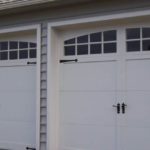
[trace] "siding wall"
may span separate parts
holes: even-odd
[[[46,145],[47,135],[46,130],[47,132],[47,96],[46,98],[47,94],[47,23],[42,23],[41,26],[41,101],[40,112],[41,110],[40,115],[41,113],[40,118],[40,150],[46,150]]]
[[[46,150],[47,144],[47,132],[46,134],[47,128],[47,76],[47,23],[50,22],[61,20],[66,20],[72,18],[78,18],[90,16],[102,15],[110,13],[119,13],[125,11],[132,11],[142,9],[146,9],[150,8],[150,1],[144,0],[136,0],[131,3],[131,1],[129,0],[122,0],[108,1],[104,0],[100,1],[95,1],[95,0],[90,3],[83,3],[79,5],[69,5],[65,7],[59,7],[49,9],[49,8],[41,10],[35,11],[26,12],[18,14],[13,14],[4,16],[0,16],[0,29],[5,28],[16,26],[35,24],[40,23],[41,25],[41,100],[40,111],[41,109],[40,116],[40,150]],[[75,11],[78,10],[80,11]]]

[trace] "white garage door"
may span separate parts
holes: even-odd
[[[148,150],[150,146],[150,121],[149,117],[150,111],[150,85],[149,81],[150,71],[149,67],[150,65],[150,28],[129,28],[131,29],[119,28],[121,29],[92,33],[65,40],[64,45],[64,57],[60,65],[61,69],[60,82],[61,80],[60,91],[60,102],[59,106],[60,110],[60,150],[96,150],[100,149],[107,150]]]
[[[0,149],[19,150],[26,150],[27,147],[35,148],[36,128],[36,71],[36,64],[31,64],[27,61],[35,61],[36,55],[36,44],[34,43],[22,42],[10,41],[8,42],[0,42],[0,64],[1,62],[0,71]]]

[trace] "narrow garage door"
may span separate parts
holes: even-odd
[[[74,39],[69,40],[65,41],[65,51],[66,61],[72,58],[68,58],[76,53],[77,56],[80,60],[77,62],[72,61],[63,63],[63,60],[61,60],[61,71],[60,108],[60,150],[96,150],[100,149],[107,150],[116,150],[116,115],[115,108],[111,107],[116,104],[117,91],[117,66],[118,60],[115,58],[116,54],[116,30],[109,31],[104,32],[105,38],[108,38],[106,43],[102,43],[101,38],[101,33],[94,33],[90,35],[91,44],[88,46],[89,35],[81,36]],[[95,54],[104,56],[102,61],[92,61],[84,60],[81,58],[83,55],[88,57],[88,52],[92,57],[96,58]],[[110,39],[107,35],[112,34],[112,36]],[[88,51],[90,46],[90,52]],[[106,58],[104,57],[110,55]]]
[[[64,56],[60,66],[61,70],[60,79],[61,83],[60,88],[60,100],[59,104],[60,112],[60,149],[63,150],[139,150],[148,150],[150,146],[150,121],[149,117],[150,111],[150,85],[149,81],[150,71],[149,67],[150,65],[150,28],[120,28],[115,31],[115,30],[100,32],[77,37],[64,41]]]
[[[0,149],[19,150],[26,150],[27,147],[35,148],[36,128],[36,95],[35,91],[36,87],[36,65],[30,63],[27,61],[35,61],[36,53],[36,46],[34,43],[22,42],[11,41],[7,42],[1,42],[0,45],[1,45],[0,60],[2,65],[0,67]],[[9,45],[10,49],[12,44],[14,48],[18,44],[24,46],[29,46],[22,50],[17,48],[17,50],[11,50],[6,46]],[[30,43],[32,48],[30,49]]]
[[[125,30],[126,36],[126,42],[125,40],[126,45],[125,52],[126,50],[126,55],[124,55],[122,63],[122,67],[124,71],[124,90],[122,93],[122,98],[121,103],[125,103],[126,105],[124,114],[120,115],[119,114],[118,125],[118,134],[119,132],[118,139],[119,150],[148,150],[150,147],[150,116],[149,118],[150,112],[150,78],[149,80],[150,74],[150,28],[148,27],[137,27],[135,28],[129,28]]]

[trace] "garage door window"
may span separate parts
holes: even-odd
[[[150,51],[150,28],[130,28],[126,30],[126,46],[127,52],[135,52],[146,51]]]
[[[31,42],[15,41],[4,41],[0,42],[0,60],[14,60],[25,59],[29,59],[36,58],[36,54],[37,48],[35,47],[37,47],[36,43]]]
[[[117,51],[117,35],[116,30],[112,30],[108,31],[92,33],[85,35],[80,36],[69,39],[64,41],[64,54],[65,56],[82,55],[102,54],[111,53],[116,53]]]

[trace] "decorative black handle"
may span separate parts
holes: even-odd
[[[125,114],[125,108],[128,106],[124,103],[122,103],[122,113]]]
[[[73,62],[78,62],[78,59],[72,59],[68,60],[60,60],[60,63]]]
[[[117,105],[114,105],[112,106],[117,108],[117,112],[119,115],[120,111],[120,103],[117,103]]]
[[[36,148],[26,147],[26,150],[36,150]]]

